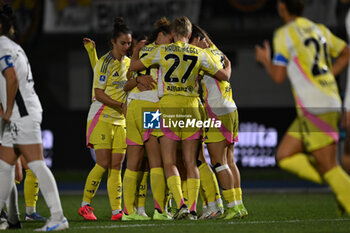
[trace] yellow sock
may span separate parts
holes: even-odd
[[[207,205],[207,201],[204,191],[202,187],[200,187],[199,192],[202,202],[202,205],[205,206]]]
[[[165,198],[166,187],[165,178],[163,168],[159,167],[155,168],[150,169],[151,176],[150,174],[150,180],[151,186],[154,202],[155,208],[159,210],[162,214],[163,213],[165,208],[165,204],[166,196]]]
[[[200,185],[200,179],[190,178],[187,179],[188,198],[189,210],[192,211],[197,212],[196,205],[198,200],[198,196]]]
[[[227,202],[228,203],[228,207],[233,207],[229,205],[233,205],[231,204],[234,203],[235,199],[235,192],[233,188],[232,189],[224,190],[222,190],[222,194],[224,198]]]
[[[331,187],[341,205],[342,205],[348,214],[350,214],[350,178],[346,173],[340,166],[335,167],[324,174],[324,177],[326,181]]]
[[[215,189],[215,197],[216,199],[214,200],[218,200],[221,199],[220,190],[218,183],[217,178],[215,174],[216,173],[212,173],[212,178],[214,183]]]
[[[107,169],[105,169],[97,164],[95,164],[94,168],[91,170],[87,178],[84,190],[83,201],[87,203],[91,203],[91,201],[95,194],[97,189],[98,189],[100,183],[103,175],[106,170]]]
[[[234,188],[235,198],[236,201],[242,201],[242,192],[241,188]]]
[[[187,206],[188,204],[188,191],[187,180],[181,180],[181,185],[182,193],[184,200],[184,202]]]
[[[167,183],[168,187],[174,198],[178,209],[184,204],[184,199],[182,193],[181,184],[181,180],[180,176],[172,176],[167,179]]]
[[[148,176],[149,172],[147,171],[145,171],[138,174],[138,185],[139,183],[138,190],[138,194],[135,207],[136,206],[137,208],[144,207],[145,207],[146,198],[147,194],[148,184]]]
[[[206,199],[208,203],[213,202],[216,200],[216,189],[215,184],[213,178],[213,174],[207,163],[202,163],[199,167],[200,179],[201,187],[203,188]]]
[[[26,176],[24,182],[24,193],[25,203],[26,207],[36,207],[36,203],[38,199],[39,186],[37,178],[33,172],[29,169],[26,169],[25,172],[26,172]]]
[[[283,169],[288,171],[299,176],[301,178],[320,184],[324,183],[323,182],[322,178],[318,172],[311,164],[309,160],[305,154],[301,153],[298,153],[290,157],[288,157],[284,159],[279,162],[279,166]]]
[[[121,170],[113,169],[109,169],[108,173],[107,184],[107,189],[111,207],[113,212],[115,210],[120,210],[122,209],[121,205],[122,199],[122,185],[121,174]]]
[[[123,183],[124,185],[123,190],[124,208],[124,212],[129,215],[133,213],[134,211],[134,205],[136,196],[137,184],[137,180],[138,172],[129,170],[127,168],[124,174]]]

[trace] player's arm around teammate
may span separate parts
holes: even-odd
[[[207,145],[211,160],[219,180],[221,186],[223,195],[228,204],[227,203],[228,210],[220,217],[227,219],[246,217],[247,213],[242,201],[240,183],[240,176],[239,171],[234,161],[234,144],[238,139],[238,117],[237,108],[232,97],[232,90],[229,82],[222,80],[218,80],[205,74],[201,81],[203,92],[203,98],[205,101],[206,110],[209,118],[216,119],[221,121],[221,127],[209,127],[205,133],[205,142]],[[211,41],[206,32],[196,25],[192,25],[195,31],[200,31],[206,39],[209,46],[206,50],[219,67],[221,66],[225,67],[224,59],[224,55]]]
[[[146,111],[156,112],[159,107],[159,101],[157,88],[158,68],[153,68],[138,73],[136,78],[129,80],[124,87],[124,90],[131,90],[128,95],[130,101],[128,105],[127,118],[127,168],[124,177],[124,187],[123,191],[124,203],[124,214],[122,220],[144,220],[148,219],[139,215],[133,210],[133,205],[135,197],[137,172],[139,171],[144,153],[144,147],[146,150],[150,168],[151,175],[150,179],[155,205],[155,209],[153,219],[158,220],[168,220],[170,219],[165,212],[165,191],[166,187],[162,161],[158,140],[160,133],[160,129],[144,129],[142,119]],[[170,32],[170,23],[164,17],[155,23],[156,28],[150,37],[151,43],[144,47],[140,53],[133,53],[133,56],[147,56],[148,52],[155,48],[160,44],[166,44],[171,42],[172,38]],[[140,84],[148,89],[144,91],[139,89]]]

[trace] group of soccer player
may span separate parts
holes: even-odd
[[[150,173],[150,181],[155,207],[153,220],[189,219],[194,220],[198,218],[197,209],[198,196],[200,189],[204,208],[201,219],[215,218],[234,219],[246,217],[248,213],[242,202],[242,192],[240,186],[240,175],[233,158],[233,143],[237,140],[238,126],[238,116],[229,81],[231,70],[230,61],[216,47],[203,30],[189,21],[187,17],[179,17],[171,23],[164,17],[155,23],[155,29],[147,39],[133,45],[131,60],[128,55],[132,45],[132,32],[119,17],[115,19],[113,34],[111,40],[112,49],[98,60],[93,40],[83,39],[94,71],[93,92],[92,102],[88,116],[87,131],[87,145],[94,148],[96,156],[96,164],[87,177],[84,194],[79,212],[86,220],[96,220],[91,203],[104,173],[108,169],[107,187],[112,211],[112,220],[150,220],[144,210],[144,201],[140,201],[145,195],[143,187],[147,186],[147,169],[142,168],[146,157]],[[162,127],[158,129],[145,129],[143,123],[144,112],[154,112],[155,117],[173,116],[171,120],[184,121],[189,117],[198,121],[205,121],[208,117],[223,122],[218,128],[197,128],[193,126],[182,128],[178,126]],[[208,150],[222,189],[222,195],[228,204],[225,212],[216,177],[204,157],[203,142],[207,143]],[[176,212],[172,214],[168,207],[170,195],[176,204]],[[123,181],[121,181],[121,167],[126,153],[127,163]],[[204,106],[199,97],[198,84],[202,85]],[[120,207],[122,195],[125,208]]]
[[[155,28],[151,35],[133,44],[132,32],[120,17],[115,19],[110,40],[111,50],[98,59],[94,42],[89,39],[83,39],[94,73],[92,100],[87,119],[86,145],[95,151],[96,163],[86,179],[83,198],[79,212],[86,220],[97,220],[91,205],[104,173],[108,170],[107,187],[112,212],[111,219],[126,221],[151,219],[145,212],[145,198],[147,191],[147,178],[149,174],[154,203],[153,220],[238,219],[247,217],[248,213],[243,203],[239,171],[234,160],[234,144],[238,139],[238,114],[229,81],[231,74],[231,65],[229,60],[211,41],[206,32],[183,16],[170,23],[165,17],[155,22]],[[280,144],[277,153],[277,160],[281,168],[317,183],[327,182],[335,194],[341,211],[350,215],[350,178],[337,163],[335,154],[338,137],[337,125],[340,117],[341,103],[334,78],[348,65],[350,52],[345,42],[334,35],[325,26],[316,24],[301,16],[304,5],[303,0],[278,0],[278,12],[286,24],[276,31],[274,39],[274,57],[271,61],[269,43],[256,47],[256,59],[263,64],[271,78],[278,83],[283,82],[287,74],[291,81],[296,102],[298,115]],[[14,167],[19,154],[23,155],[30,169],[36,176],[46,202],[50,210],[51,216],[41,231],[62,230],[68,228],[68,222],[63,213],[54,177],[44,163],[40,130],[42,108],[33,88],[33,81],[28,60],[21,47],[9,39],[10,30],[13,25],[11,8],[2,4],[0,10],[0,85],[1,89],[2,145],[0,149],[0,209],[4,208],[5,203],[16,199]],[[8,208],[10,218],[5,222],[0,222],[1,228],[6,229],[19,223],[17,204],[10,204]],[[191,123],[185,128],[178,123],[165,126],[161,122],[185,122],[189,119],[200,122],[210,119],[221,123],[204,128]],[[152,113],[154,119],[161,117],[160,129],[144,129],[144,112]],[[207,145],[212,167],[205,160],[203,142]],[[196,213],[199,193],[203,204],[202,214]],[[121,172],[125,156],[127,160],[123,181]],[[176,212],[171,211],[170,197],[174,200]],[[332,65],[331,57],[337,58]],[[220,193],[226,203],[225,209]]]

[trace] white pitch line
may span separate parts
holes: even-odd
[[[286,220],[258,221],[243,221],[245,222],[237,221],[230,222],[228,221],[212,221],[206,222],[211,225],[216,224],[234,224],[239,225],[262,224],[266,224],[287,223],[295,223],[328,222],[343,222],[350,221],[350,219],[346,218],[340,218],[336,219],[322,219],[294,220]],[[183,224],[179,223],[181,222],[173,223],[167,222],[169,223],[153,224],[130,224],[120,225],[98,226],[89,226],[73,227],[73,229],[102,229],[123,228],[130,228],[149,227],[170,226],[181,226],[179,225],[188,226],[193,226],[197,225],[198,227],[198,223],[192,223],[184,222]],[[204,225],[207,224],[200,220],[200,224]]]

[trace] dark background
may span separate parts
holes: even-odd
[[[18,41],[24,48],[30,61],[35,82],[35,87],[44,109],[42,128],[51,130],[54,134],[53,163],[53,170],[63,170],[67,169],[84,170],[90,169],[93,165],[89,150],[85,146],[85,139],[86,119],[91,97],[92,71],[87,54],[82,43],[82,37],[92,38],[96,43],[99,58],[109,50],[108,42],[109,32],[97,32],[92,29],[88,29],[83,32],[48,32],[44,30],[46,4],[50,1],[55,3],[59,0],[6,1],[12,3],[17,12],[19,19],[19,34]],[[255,45],[262,44],[263,40],[271,41],[274,29],[282,25],[276,10],[277,0],[219,0],[215,1],[207,0],[199,1],[198,16],[195,21],[209,33],[214,43],[228,56],[232,63],[232,76],[230,80],[233,91],[233,96],[239,110],[240,122],[254,122],[267,128],[271,127],[277,130],[279,140],[295,116],[294,103],[288,81],[280,85],[275,84],[269,79],[262,66],[255,61]],[[307,0],[306,16],[318,22],[325,24],[337,35],[347,41],[344,21],[348,6],[336,0]],[[91,4],[95,1],[83,0],[61,0],[68,5]],[[345,73],[338,80],[341,91],[344,91]],[[140,18],[142,14],[134,15],[130,12],[130,18]],[[139,27],[137,33],[145,33]],[[274,156],[274,147],[270,156]]]

